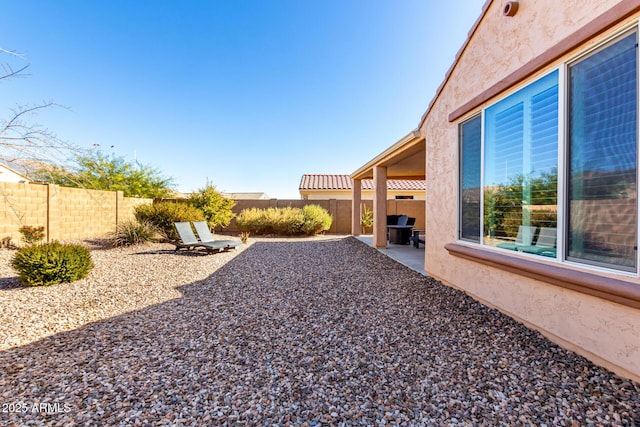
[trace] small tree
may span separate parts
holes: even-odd
[[[209,227],[213,230],[216,226],[227,227],[231,220],[236,215],[232,212],[232,208],[236,205],[236,202],[221,195],[212,184],[207,183],[205,187],[200,189],[195,193],[190,196],[188,200],[189,204],[201,210],[204,214]]]
[[[85,188],[114,191],[123,191],[125,197],[163,198],[168,196],[173,185],[171,178],[164,177],[159,170],[152,167],[126,161],[124,157],[106,155],[98,150],[76,155],[77,168],[73,169],[54,167],[48,167],[37,172],[31,176],[42,181],[50,182],[69,187]]]

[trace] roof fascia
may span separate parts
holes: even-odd
[[[435,94],[428,106],[426,111],[421,118],[417,129],[420,130],[423,126],[429,114],[451,77],[453,72],[458,64],[461,57],[468,46],[472,38],[488,10],[493,1],[494,0],[487,0],[483,6],[480,15],[469,31],[466,39],[462,46],[456,54],[452,64],[445,74],[443,81],[437,89]]]
[[[351,178],[355,180],[360,179],[371,179],[366,177],[367,173],[372,170],[374,166],[382,164],[406,149],[414,145],[421,140],[420,133],[418,130],[413,130],[408,134],[393,145],[384,151],[351,174]]]

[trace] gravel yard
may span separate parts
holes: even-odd
[[[640,385],[620,378],[553,344],[534,331],[456,291],[407,268],[352,237],[309,239],[258,239],[236,252],[205,256],[175,252],[166,244],[92,251],[96,268],[82,281],[43,288],[21,288],[8,264],[13,252],[0,249],[0,425],[305,425],[309,426],[372,425],[428,426],[433,425],[634,425],[640,422]]]

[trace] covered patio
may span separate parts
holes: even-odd
[[[424,250],[422,246],[417,250],[413,245],[396,245],[392,244],[384,248],[378,248],[378,251],[386,255],[396,261],[404,265],[421,274],[426,275],[424,267]],[[361,235],[356,237],[357,239],[373,248],[373,235]]]
[[[424,180],[426,176],[426,158],[425,139],[418,130],[414,130],[351,174],[353,180],[352,203],[352,235],[357,236],[361,235],[361,227],[360,223],[362,202],[361,193],[361,183],[363,179],[373,179],[374,187],[373,210],[374,223],[373,228],[373,248],[387,248],[387,179],[408,179]]]

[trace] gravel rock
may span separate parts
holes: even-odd
[[[409,426],[436,425],[545,425],[549,426],[630,425],[640,421],[640,385],[621,378],[548,341],[538,333],[457,291],[411,270],[353,238],[256,239],[236,252],[204,256],[175,252],[166,245],[92,251],[96,267],[86,280],[44,288],[21,288],[7,264],[12,252],[0,250],[0,373],[0,423],[11,425],[188,425],[305,426],[380,425]]]

